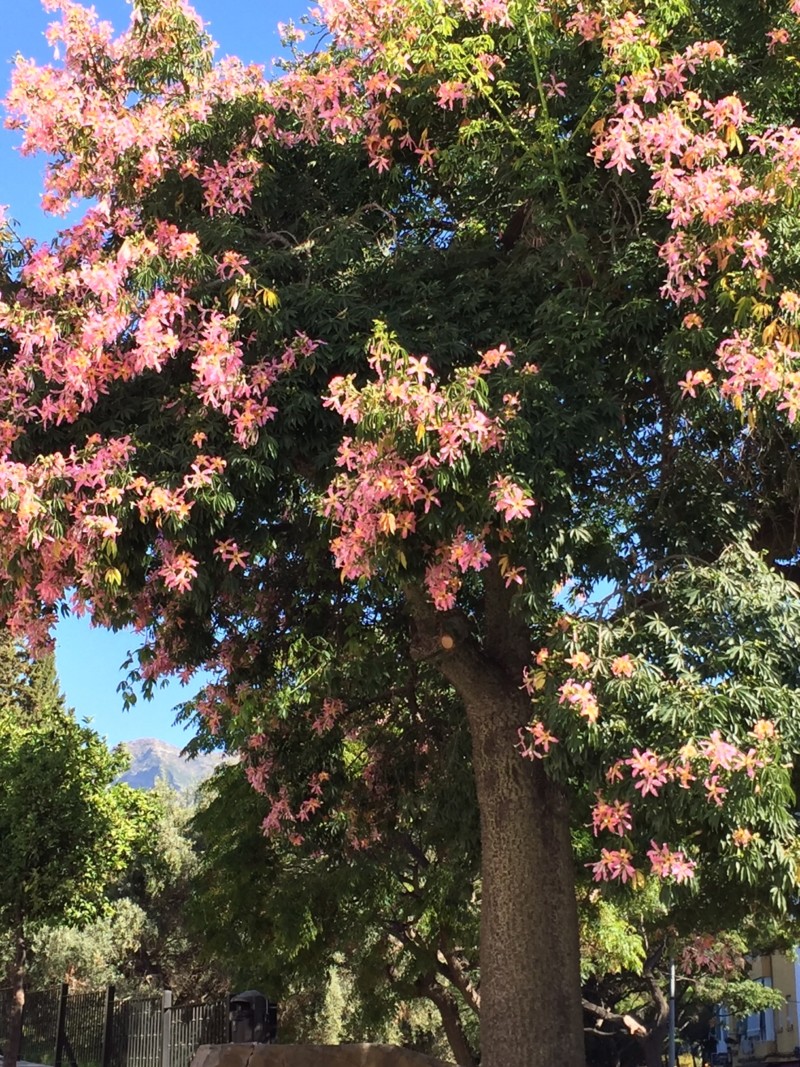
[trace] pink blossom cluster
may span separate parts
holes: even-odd
[[[244,214],[250,206],[255,185],[255,178],[261,168],[261,163],[255,159],[247,156],[241,149],[230,155],[224,163],[216,161],[203,167],[199,177],[203,190],[205,206],[210,218],[220,211],[235,215]]]
[[[592,724],[596,723],[599,716],[599,707],[596,695],[593,691],[591,680],[581,684],[572,678],[568,678],[559,688],[559,704],[566,703],[575,708],[582,717]]]
[[[658,846],[655,842],[651,842],[651,847],[647,853],[653,876],[664,879],[672,879],[680,884],[691,880],[695,877],[696,867],[695,861],[688,859],[682,850],[672,850],[665,844]],[[599,861],[587,865],[591,868],[595,882],[619,880],[624,884],[641,876],[634,865],[632,852],[628,848],[612,849],[602,848]]]
[[[678,884],[691,880],[695,875],[696,863],[686,857],[683,851],[670,849],[667,844],[658,845],[655,841],[651,841],[651,847],[647,852],[647,856],[650,861],[653,874],[662,878],[673,878]]]
[[[451,110],[484,93],[504,61],[496,53],[465,46],[482,40],[478,35],[461,44],[461,62],[450,62],[451,50],[437,44],[448,18],[479,19],[484,28],[511,26],[508,0],[451,0],[437,8],[404,0],[323,0],[316,12],[334,38],[337,48],[321,63],[300,60],[290,65],[282,77],[269,85],[265,94],[270,107],[300,121],[300,137],[315,142],[324,136],[340,141],[352,137],[361,137],[371,164],[379,173],[390,169],[396,160],[412,155],[421,169],[434,167],[438,149],[429,138],[427,128],[415,131],[400,109],[393,106],[393,97],[402,92],[403,83],[419,71],[435,68],[442,77],[430,90],[439,107]],[[274,134],[288,144],[298,136],[288,125]]]
[[[698,776],[694,771],[699,771],[704,775],[703,782],[708,801],[718,805],[728,790],[718,772],[743,773],[753,781],[758,770],[766,766],[766,756],[754,746],[745,751],[724,740],[716,729],[709,737],[695,742],[687,742],[679,751],[675,760],[664,759],[651,750],[634,748],[631,756],[614,764],[607,772],[608,781],[621,781],[624,776],[623,767],[629,767],[634,786],[644,796],[658,796],[665,784],[675,781],[682,789],[689,789]]]
[[[321,735],[326,733],[331,730],[336,723],[341,717],[345,709],[342,701],[338,699],[328,697],[323,700],[322,708],[319,714],[313,721],[311,725],[312,729],[316,734]]]
[[[725,60],[724,46],[718,41],[699,41],[679,53],[667,54],[649,70],[633,66],[626,48],[635,43],[654,50],[661,47],[643,17],[630,9],[620,15],[613,7],[588,10],[580,4],[568,25],[585,40],[599,40],[618,79],[616,112],[597,123],[594,156],[598,163],[621,172],[643,165],[652,173],[652,204],[668,216],[672,230],[659,251],[667,272],[662,294],[674,303],[705,300],[714,274],[731,270],[747,275],[752,293],[759,293],[774,316],[768,227],[781,209],[782,194],[795,188],[800,170],[800,129],[793,125],[758,129],[744,101],[734,94],[710,99],[694,88],[692,80],[701,66]],[[796,353],[779,316],[772,319],[773,328],[763,331],[763,313],[760,324],[753,323],[723,339],[717,355],[723,395],[739,398],[747,394],[777,397],[778,406],[794,422],[800,409],[800,377]],[[691,371],[681,384],[685,395],[695,396],[698,387],[712,383],[707,369]],[[774,52],[792,38],[784,25],[768,33],[768,52]],[[796,20],[795,2],[786,5]]]
[[[623,802],[618,800],[606,801],[598,791],[596,795],[596,802],[592,809],[592,822],[593,832],[595,836],[604,831],[623,836],[632,828],[631,806],[629,802]]]
[[[512,24],[508,0],[448,0],[441,11],[426,4],[409,4],[407,0],[320,0],[318,10],[322,20],[343,46],[370,53],[385,50],[388,41],[399,38],[413,43],[426,28],[430,28],[433,18],[440,18],[444,15],[480,20],[484,30],[494,25],[509,28]]]
[[[657,796],[662,786],[668,781],[670,769],[668,763],[660,759],[655,753],[648,749],[640,753],[639,748],[633,748],[631,757],[623,762],[631,769],[631,775],[635,782],[634,788],[640,791],[642,798],[648,795]]]
[[[619,880],[624,884],[636,877],[637,872],[632,862],[634,856],[628,848],[613,849],[601,848],[600,860],[588,865],[592,870],[594,881],[600,881]]]
[[[468,534],[462,527],[458,529],[450,542],[438,547],[435,561],[428,565],[425,572],[425,586],[435,607],[439,610],[450,610],[455,606],[457,594],[461,586],[463,574],[470,570],[479,571],[485,568],[489,563],[491,558],[485,547],[484,541],[480,537]]]
[[[308,823],[323,806],[324,783],[331,777],[324,771],[315,772],[309,778],[304,799],[296,806],[292,804],[287,786],[283,784],[274,789],[270,788],[276,765],[275,757],[270,754],[254,752],[246,756],[245,774],[252,788],[269,799],[270,807],[262,822],[262,831],[267,837],[282,834],[294,845],[301,845],[305,837],[296,828],[298,824]],[[264,746],[268,743],[264,734],[259,739]]]
[[[9,117],[6,125],[23,130],[23,153],[44,152],[55,159],[47,171],[44,208],[60,213],[67,210],[73,198],[103,198],[118,185],[118,168],[123,159],[131,175],[131,188],[140,194],[161,176],[174,160],[172,145],[177,133],[175,125],[185,121],[179,110],[185,89],[178,85],[168,88],[155,97],[142,94],[126,73],[145,51],[153,57],[175,50],[174,19],[178,16],[186,17],[187,7],[179,0],[166,0],[161,17],[162,32],[149,34],[146,50],[135,26],[115,41],[110,24],[98,20],[94,10],[66,0],[48,4],[48,8],[61,12],[61,20],[52,24],[46,36],[63,58],[61,67],[42,66],[19,58],[12,76],[12,86],[5,102]],[[199,78],[190,88],[199,89]],[[138,94],[132,104],[131,93]]]
[[[463,387],[512,357],[505,349],[484,354],[479,364],[460,373],[452,383],[439,384],[426,356],[410,356],[383,340],[376,341],[370,360],[376,379],[359,388],[353,375],[333,378],[324,405],[357,426],[368,416],[371,424],[377,420],[382,425],[375,439],[343,439],[336,462],[344,471],[331,482],[323,507],[339,531],[330,545],[344,578],[369,577],[377,560],[391,545],[397,553],[401,542],[419,532],[420,522],[440,502],[435,477],[442,464],[453,464],[466,454],[500,450],[504,439],[503,420],[512,416],[509,407],[501,418],[490,417]],[[483,569],[490,562],[484,539],[486,530],[470,531],[461,526],[448,541],[430,545],[431,561],[426,569],[426,587],[437,609],[452,608],[464,573]],[[534,502],[510,475],[497,475],[489,495],[490,506],[508,521],[529,515]]]
[[[768,754],[765,748],[777,736],[773,722],[759,719],[751,732],[757,743],[745,750],[724,739],[718,729],[705,738],[686,742],[672,759],[662,757],[652,750],[634,747],[630,757],[618,760],[607,768],[605,775],[608,785],[624,782],[627,768],[634,788],[643,797],[658,797],[666,786],[673,781],[681,789],[689,789],[696,783],[707,803],[719,807],[723,805],[734,774],[741,774],[755,783],[756,773],[768,763]],[[623,836],[633,827],[629,802],[614,798],[608,799],[598,792],[592,811],[592,825],[595,836],[604,831]],[[695,864],[684,852],[651,842],[651,849],[647,852],[653,875],[682,882],[694,878]],[[600,860],[591,865],[596,880],[629,880],[635,873],[629,851],[602,849]],[[752,832],[740,827],[733,831],[732,840],[737,847],[746,848],[754,838]]]

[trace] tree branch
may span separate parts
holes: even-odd
[[[461,960],[454,951],[446,948],[440,948],[437,954],[439,962],[440,973],[449,980],[462,996],[466,1004],[475,1014],[479,1019],[480,1015],[481,998],[479,990],[475,987],[465,969]]]
[[[459,1067],[477,1067],[477,1061],[471,1049],[461,1022],[456,1001],[448,991],[436,981],[435,976],[429,975],[419,979],[417,986],[419,993],[432,1001],[439,1011],[447,1039]]]
[[[618,1014],[582,998],[583,1009],[606,1022],[613,1022],[625,1027],[631,1035],[638,1037],[646,1037],[649,1033],[648,1029],[638,1020],[630,1014]]]

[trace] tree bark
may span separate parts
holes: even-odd
[[[19,928],[14,935],[14,955],[8,970],[8,978],[12,993],[7,1024],[7,1039],[3,1054],[3,1067],[16,1067],[21,1053],[23,1012],[25,1000],[24,978],[27,954],[27,946],[23,931]]]
[[[653,999],[655,1009],[653,1019],[646,1037],[641,1039],[641,1044],[644,1054],[647,1067],[663,1067],[664,1059],[664,1046],[668,1034],[669,1022],[669,1003],[656,977],[651,973],[646,973],[647,982]]]
[[[482,647],[469,636],[466,620],[433,613],[417,590],[408,593],[416,628],[415,653],[435,663],[463,699],[469,723],[481,829],[481,1067],[581,1067],[585,1063],[579,964],[578,924],[568,802],[562,790],[548,778],[540,761],[524,761],[516,748],[519,728],[530,720],[530,704],[520,693],[521,677],[513,649],[506,663],[489,654],[490,640]]]

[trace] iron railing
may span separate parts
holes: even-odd
[[[173,1007],[171,991],[158,996],[116,999],[113,986],[102,992],[70,994],[67,985],[49,990],[27,992],[24,1009],[21,1059],[48,1067],[188,1067],[200,1044],[226,1043],[230,1038],[228,999]],[[0,989],[0,1053],[5,1043],[11,993]]]

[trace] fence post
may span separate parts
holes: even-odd
[[[109,985],[106,990],[104,1006],[102,1047],[101,1056],[101,1067],[110,1067],[113,1053],[113,1032],[115,989],[115,985]]]
[[[169,989],[164,989],[162,996],[162,1036],[161,1067],[171,1067],[171,1048],[172,1026],[172,991]]]
[[[55,1067],[62,1067],[64,1050],[66,1035],[66,1022],[68,991],[68,983],[63,983],[60,990],[57,1019],[55,1058]]]

